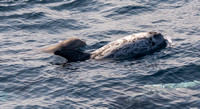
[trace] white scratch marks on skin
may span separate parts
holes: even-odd
[[[165,43],[165,39],[164,38],[160,33],[154,32],[145,32],[147,33],[142,33],[130,35],[112,42],[91,53],[92,54],[91,57],[93,59],[113,58],[126,58],[131,56],[135,57],[134,56],[149,52],[156,49],[157,48],[164,43]]]

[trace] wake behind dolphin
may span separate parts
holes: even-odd
[[[97,60],[104,59],[121,59],[130,58],[130,57],[134,58],[138,57],[143,56],[150,53],[150,54],[162,48],[166,47],[167,43],[165,42],[167,42],[163,35],[161,33],[157,32],[147,32],[143,33],[133,34],[109,43],[106,45],[94,51],[95,52],[88,53],[77,50],[77,48],[84,46],[86,44],[81,44],[84,42],[77,38],[75,43],[73,43],[74,41],[72,40],[73,38],[56,45],[57,46],[52,46],[50,47],[50,51],[53,51],[55,55],[57,55],[61,56],[65,58],[70,62],[83,61],[89,59],[93,59]],[[48,50],[49,50],[49,48],[45,48]],[[74,48],[73,45],[76,45]],[[67,43],[71,42],[70,43],[70,44]]]

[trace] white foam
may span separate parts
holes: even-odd
[[[167,42],[168,47],[174,46],[173,45],[172,37],[170,36],[164,36],[164,38]]]
[[[56,65],[61,65],[66,63],[67,61],[68,63],[68,60],[60,56],[56,55],[55,54],[53,58],[50,62],[51,64]]]

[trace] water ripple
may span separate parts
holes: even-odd
[[[8,4],[10,5],[2,4],[0,2],[0,12],[7,12],[12,11],[16,11],[23,8],[26,8],[26,5],[24,3],[20,4],[21,3],[17,4],[19,3],[15,4]]]
[[[154,73],[153,74],[148,76],[144,76],[143,79],[150,80],[151,80],[151,82],[155,84],[156,83],[168,83],[169,81],[173,83],[176,83],[186,81],[193,81],[193,78],[197,77],[197,79],[200,75],[198,73],[200,66],[198,65],[192,64],[188,64],[190,65],[187,65],[179,67],[171,68],[163,70],[159,70],[158,72]]]
[[[200,58],[200,47],[199,9],[199,0],[135,0],[77,0],[0,0],[0,63],[0,108],[7,109],[16,108],[14,109],[28,108],[51,108],[55,109],[60,108],[74,109],[79,108],[125,108],[129,109],[158,108],[200,108],[199,84]],[[159,31],[165,36],[170,36],[172,40],[172,46],[165,48],[154,53],[137,59],[117,60],[89,60],[81,62],[74,62],[61,65],[50,64],[54,54],[39,53],[38,49],[47,46],[52,45],[62,40],[75,36],[86,41],[88,45],[83,49],[87,52],[91,52],[103,46],[112,41],[133,33],[152,31],[152,30]]]
[[[54,20],[48,21],[42,23],[30,24],[22,24],[16,25],[12,27],[2,27],[5,28],[11,28],[17,30],[22,30],[20,29],[32,31],[37,30],[44,30],[49,31],[50,29],[51,33],[53,31],[59,31],[61,29],[77,30],[88,28],[86,25],[83,25],[76,21],[77,20],[71,19],[58,19]]]
[[[22,15],[16,14],[8,16],[0,16],[0,20],[11,19],[18,19],[22,18],[31,20],[34,19],[38,19],[44,16],[44,14],[45,13],[41,12],[36,13],[33,12],[29,13],[23,13]]]
[[[75,0],[73,1],[68,3],[62,4],[58,6],[51,7],[51,9],[57,10],[58,11],[65,10],[78,11],[83,12],[98,11],[98,10],[99,9],[92,5],[100,4],[99,2],[92,0]]]
[[[106,13],[110,12],[111,13],[107,15],[104,17],[113,18],[116,16],[130,16],[144,13],[148,12],[153,11],[153,8],[146,6],[139,6],[135,5],[137,6],[131,5],[127,6],[126,6],[114,8],[110,10],[106,11]]]

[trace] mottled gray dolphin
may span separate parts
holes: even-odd
[[[70,62],[83,61],[89,59],[93,59],[97,60],[104,59],[121,59],[133,57],[133,58],[145,55],[146,54],[152,53],[161,48],[166,47],[167,43],[166,44],[166,40],[162,34],[158,32],[145,32],[143,33],[133,34],[109,43],[106,45],[98,49],[93,52],[89,53],[82,52],[77,50],[65,48],[59,49],[54,52],[55,55],[57,55],[61,56],[65,58]]]

